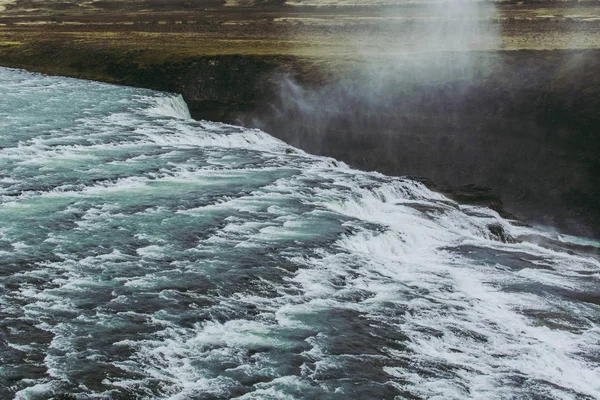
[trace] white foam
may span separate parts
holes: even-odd
[[[167,96],[151,97],[152,100],[156,105],[147,109],[146,111],[149,115],[156,116],[161,116],[186,120],[190,120],[191,116],[187,104],[181,95],[177,95],[175,96]]]
[[[204,122],[203,129],[199,126],[192,126],[184,124],[178,125],[176,132],[165,132],[164,130],[153,128],[146,128],[138,129],[137,132],[143,134],[157,145],[179,147],[185,146],[202,147],[241,148],[263,151],[275,151],[282,152],[289,147],[287,144],[257,129],[242,129],[238,128],[226,129],[226,125]]]
[[[16,400],[32,400],[44,395],[48,393],[52,393],[55,386],[56,386],[54,382],[47,382],[45,383],[37,383],[32,386],[17,392],[14,398]]]

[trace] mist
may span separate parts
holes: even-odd
[[[388,130],[401,131],[408,119],[441,111],[447,116],[467,108],[469,86],[473,80],[484,78],[494,66],[488,61],[472,52],[494,48],[498,41],[498,26],[493,5],[464,0],[405,3],[407,16],[403,16],[403,9],[382,9],[379,13],[377,25],[372,25],[372,18],[368,29],[361,29],[361,19],[356,20],[356,29],[344,38],[352,56],[352,63],[327,66],[336,71],[336,81],[323,84],[317,79],[312,81],[289,74],[282,74],[278,79],[276,97],[269,114],[255,117],[252,122],[255,126],[267,129],[280,124],[284,127],[278,134],[284,136],[292,144],[320,152],[320,147],[332,132],[342,130],[347,134],[363,134],[373,129],[380,135]],[[452,98],[438,92],[452,85]]]
[[[566,103],[562,93],[568,86],[585,79],[581,66],[593,59],[593,54],[579,54],[580,61],[575,62],[572,53],[502,51],[503,23],[493,3],[452,0],[412,4],[403,8],[382,8],[375,28],[363,29],[360,20],[345,39],[354,54],[342,63],[333,62],[326,67],[335,72],[335,81],[305,74],[283,73],[277,78],[276,91],[269,108],[241,122],[274,134],[295,146],[314,153],[336,157],[356,167],[395,175],[423,177],[431,180],[440,188],[474,185],[490,188],[500,197],[509,213],[533,222],[556,226],[578,234],[596,235],[595,216],[585,216],[589,201],[582,206],[573,201],[573,193],[584,193],[584,199],[591,199],[597,177],[590,172],[589,149],[585,145],[589,132],[574,125],[570,113],[573,105]],[[557,78],[566,86],[557,87]]]

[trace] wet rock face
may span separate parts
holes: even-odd
[[[74,394],[70,393],[61,393],[53,397],[57,400],[76,400],[77,398],[78,397]]]
[[[273,88],[269,83],[269,77],[277,67],[276,63],[258,58],[234,56],[218,57],[195,60],[188,64],[184,73],[177,78],[177,92],[181,92],[189,105],[193,116],[197,118],[231,122],[235,122],[239,114],[244,112],[251,113],[262,102],[272,97]]]
[[[462,186],[442,188],[438,190],[460,203],[463,203],[477,205],[487,207],[507,216],[509,216],[504,209],[504,206],[500,195],[489,187],[483,187],[472,184]]]
[[[140,62],[118,59],[108,62],[107,72],[118,81],[132,85],[181,93],[186,101],[194,118],[227,122],[234,122],[241,113],[251,113],[258,105],[271,99],[273,90],[268,81],[269,77],[281,62],[276,59],[265,59],[260,57],[224,56],[196,58],[178,62],[151,63],[147,65]]]
[[[507,233],[502,225],[498,224],[491,224],[487,226],[493,238],[500,241],[504,243],[514,243],[516,242],[514,238],[509,234]]]
[[[281,67],[296,61],[289,57],[238,56],[234,55],[195,57],[173,61],[157,59],[147,60],[148,54],[144,51],[127,51],[122,53],[103,49],[86,49],[85,53],[78,49],[74,51],[61,43],[44,43],[43,49],[34,49],[32,53],[41,53],[46,56],[59,55],[63,59],[70,59],[68,75],[87,78],[98,76],[105,81],[134,86],[179,93],[183,95],[194,118],[234,123],[239,121],[240,115],[250,115],[274,101],[277,84],[274,78],[285,69]]]
[[[246,56],[226,56],[200,57],[172,63],[168,62],[145,64],[135,60],[133,53],[130,57],[111,59],[107,63],[107,73],[119,83],[180,93],[185,98],[193,118],[233,123],[239,122],[239,115],[251,115],[275,99],[276,84],[273,80],[276,70],[281,70],[282,59]],[[84,70],[89,67],[85,65],[80,68]]]

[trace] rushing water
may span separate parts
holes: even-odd
[[[0,69],[0,399],[94,398],[105,399],[385,399],[389,398],[490,399],[600,399],[600,266],[597,242],[560,236],[511,223],[488,209],[459,205],[413,181],[353,170],[335,160],[306,154],[262,132],[213,123],[192,121],[182,98],[158,92]]]

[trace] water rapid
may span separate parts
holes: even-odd
[[[333,159],[313,156],[291,147],[261,131],[191,119],[181,97],[153,91],[0,69],[0,376],[0,399],[72,399],[466,399],[600,399],[600,261],[597,242],[561,236],[505,220],[492,210],[458,204],[412,180],[355,170]]]

